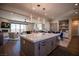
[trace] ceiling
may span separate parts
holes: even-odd
[[[37,3],[39,4],[35,3],[15,3],[17,4],[13,3],[8,3],[10,4],[0,4],[0,9],[2,9],[6,11],[11,12],[11,11],[17,14],[24,16],[28,16],[33,15],[33,17],[45,17],[50,19],[59,18],[66,16],[70,16],[73,12],[74,8],[74,3]],[[36,6],[39,5],[40,5],[40,7]],[[45,10],[42,9],[45,8]],[[17,16],[17,15],[16,14],[16,16]]]

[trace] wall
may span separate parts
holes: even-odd
[[[4,30],[8,30],[8,32],[10,32],[10,28],[1,28],[1,22],[10,22],[8,20],[0,18],[0,31]]]
[[[79,36],[79,18],[77,17],[73,17],[72,20],[72,36]]]
[[[63,37],[66,37],[70,39],[71,39],[71,32],[72,26],[71,28],[72,20],[71,22],[72,19],[70,17],[69,22],[69,31],[63,35],[65,36]],[[56,31],[59,31],[59,21],[61,20],[54,20],[50,23],[55,24],[56,24],[58,25],[52,28],[53,29]]]

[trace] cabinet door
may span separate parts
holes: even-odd
[[[48,55],[51,51],[51,43],[50,39],[46,39],[48,40],[41,41],[40,44],[40,55],[45,56],[43,55]]]
[[[51,37],[51,46],[52,52],[57,46],[59,41],[58,41],[57,37],[53,37],[52,39]]]
[[[23,39],[21,39],[21,49],[24,54],[28,56],[33,56],[34,54],[34,43],[31,42],[27,40]]]
[[[40,56],[46,55],[46,48],[45,50],[46,46],[46,41],[41,41],[40,44],[39,48],[39,52]]]
[[[22,37],[20,43],[21,41],[21,52],[23,52],[24,54],[25,48],[25,41]]]

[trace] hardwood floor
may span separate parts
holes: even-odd
[[[72,55],[67,49],[67,48],[59,46],[55,49],[55,50],[51,52],[48,56],[71,56]]]
[[[79,56],[79,36],[76,36],[72,37],[72,39],[68,47],[68,51],[74,55]]]
[[[0,48],[0,55],[7,56],[19,56],[20,54],[20,41],[19,40],[15,41],[16,40],[12,41],[8,41],[8,43]]]
[[[71,42],[70,42],[68,47],[67,48],[59,46],[53,51],[48,55],[51,56],[79,56],[79,37],[77,36],[73,37],[72,36]],[[7,41],[9,42],[5,45],[0,47],[0,55],[3,56],[20,56],[21,55],[20,52],[20,40],[16,40],[18,41]]]
[[[76,36],[72,37],[72,38],[67,48],[59,46],[59,47],[50,54],[52,56],[79,56],[79,36]]]

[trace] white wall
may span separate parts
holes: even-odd
[[[46,22],[45,25],[45,31],[49,31],[50,30],[50,26],[49,22]]]

